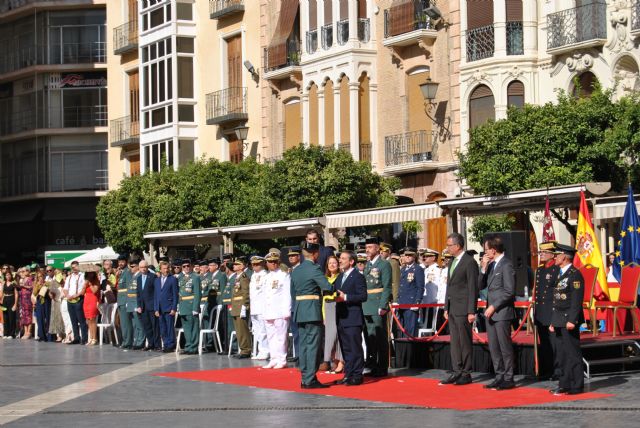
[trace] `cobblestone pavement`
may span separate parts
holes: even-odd
[[[450,426],[479,427],[508,425],[545,427],[572,426],[597,427],[636,426],[640,411],[640,374],[634,373],[594,378],[586,384],[588,390],[616,395],[594,401],[581,401],[495,410],[467,411],[410,408],[406,406],[333,397],[167,378],[150,375],[159,372],[205,370],[258,365],[250,360],[236,360],[213,354],[198,356],[181,356],[142,352],[123,352],[110,346],[96,347],[72,346],[14,340],[1,340],[0,348],[0,424],[9,427],[169,427],[222,426],[299,427],[307,423],[311,427],[367,427],[376,426],[395,427]],[[402,370],[395,374],[441,378],[445,373],[435,370],[424,372]],[[550,382],[534,382],[520,378],[519,383],[548,389],[555,385]],[[474,374],[474,381],[489,380],[488,375]],[[461,399],[482,399],[482,397],[461,397]]]

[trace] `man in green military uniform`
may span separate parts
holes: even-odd
[[[179,280],[179,300],[178,311],[185,337],[185,346],[182,354],[193,355],[198,354],[197,350],[199,337],[199,321],[201,290],[201,282],[200,277],[191,271],[191,264],[190,260],[186,259],[182,261],[182,276]]]
[[[401,271],[400,270],[400,264],[398,258],[392,257],[392,249],[391,245],[387,243],[381,242],[380,245],[380,255],[382,258],[390,263],[392,275],[391,280],[392,293],[390,298],[392,302],[396,302],[398,297],[400,282]]]
[[[223,263],[225,278],[225,284],[221,289],[221,303],[223,306],[223,310],[220,317],[220,323],[223,327],[224,349],[219,353],[222,354],[229,350],[229,347],[232,347],[230,340],[231,333],[234,331],[233,318],[231,315],[231,307],[233,287],[235,283],[235,272],[233,272],[233,255],[229,253],[223,254]]]
[[[136,309],[138,307],[137,302],[137,278],[139,274],[138,269],[139,260],[134,259],[129,262],[130,272],[130,276],[128,276],[128,282],[123,282],[123,277],[119,278],[122,285],[127,287],[126,300],[126,309],[127,315],[133,327],[133,340],[131,349],[136,350],[142,350],[145,345],[145,338],[144,327],[140,317]]]
[[[367,349],[365,368],[365,373],[375,377],[383,377],[388,375],[389,355],[387,328],[387,321],[388,305],[391,297],[392,287],[392,272],[390,263],[380,256],[379,238],[368,238],[366,242],[366,252],[369,259],[364,272],[367,285],[367,300],[362,305],[366,325],[365,338]]]
[[[209,317],[215,317],[219,316],[213,311],[221,311],[224,306],[222,302],[221,293],[225,289],[227,282],[227,277],[221,268],[221,262],[219,258],[213,258],[208,261],[208,267],[211,278],[211,285],[209,291],[208,299]],[[213,336],[212,338],[207,340],[207,346],[212,346]],[[226,320],[221,315],[219,319]],[[224,332],[224,328],[220,331]],[[219,350],[221,353],[222,349]]]
[[[199,328],[209,329],[211,310],[212,306],[209,305],[209,294],[211,290],[212,282],[212,274],[209,270],[209,260],[201,260],[200,263],[201,271],[200,275],[201,281],[201,297],[200,302],[202,313],[202,324]],[[213,345],[213,339],[211,335],[206,335],[203,352],[207,352],[209,348]]]
[[[304,247],[302,251],[305,260],[293,268],[291,275],[291,291],[294,304],[293,322],[297,323],[299,339],[299,365],[302,376],[301,388],[306,389],[325,388],[329,386],[319,382],[316,376],[319,359],[319,352],[322,335],[322,320],[321,297],[322,291],[333,291],[332,287],[327,280],[319,266],[314,263],[318,258],[320,249],[319,244],[303,242]]]
[[[234,263],[235,280],[233,284],[231,308],[230,312],[232,317],[238,344],[239,352],[235,357],[240,359],[251,358],[251,335],[248,326],[250,295],[250,280],[245,271],[246,267],[246,259],[242,257],[237,257]]]
[[[116,283],[117,293],[117,302],[122,340],[119,348],[124,349],[122,350],[132,349],[133,345],[133,326],[126,310],[128,287],[131,281],[132,274],[128,267],[128,257],[124,255],[120,255],[118,258],[117,285]]]

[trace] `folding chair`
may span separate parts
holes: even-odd
[[[634,334],[638,329],[638,317],[636,311],[638,295],[638,289],[640,281],[640,266],[634,262],[623,268],[621,274],[620,293],[618,302],[604,301],[596,301],[595,309],[613,309],[613,337],[616,337],[617,315],[618,309],[626,310],[630,312],[633,322],[633,329]],[[619,332],[623,333],[624,327],[623,325]]]
[[[205,334],[210,334],[215,336],[216,332],[218,314],[216,314],[215,327],[212,328],[212,325],[214,325],[214,320],[212,315],[209,318],[208,328],[204,329],[200,329],[199,335],[198,352],[200,354],[202,354],[203,346],[202,346]],[[216,348],[216,352],[218,351],[217,344],[214,337],[214,347]],[[213,311],[219,312],[218,306]]]
[[[578,269],[582,275],[584,280],[583,301],[583,308],[589,311],[590,316],[589,316],[592,327],[592,335],[597,335],[598,324],[597,322],[596,309],[592,305],[594,290],[597,279],[599,269],[590,264],[585,265]]]
[[[111,330],[115,339],[116,344],[119,344],[118,338],[115,329],[115,322],[117,307],[117,303],[109,304],[105,306],[101,306],[101,308],[104,308],[104,313],[101,311],[104,322],[98,323],[97,326],[99,330],[99,343],[102,347],[104,340],[104,332]],[[108,342],[111,343],[110,337]]]

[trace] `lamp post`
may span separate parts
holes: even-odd
[[[450,117],[443,118],[442,120],[438,120],[434,115],[430,114],[438,103],[435,101],[439,85],[439,83],[432,81],[430,77],[425,82],[419,85],[425,102],[425,113],[439,129],[438,134],[441,141],[444,141],[451,138],[451,132],[449,128],[451,121]]]

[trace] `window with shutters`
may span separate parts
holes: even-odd
[[[522,0],[506,0],[506,35],[507,39],[506,43],[507,49],[507,55],[523,55],[523,33],[522,10],[523,5]]]
[[[522,82],[516,80],[508,84],[507,90],[507,101],[508,107],[513,107],[520,108],[524,106],[524,86]]]
[[[467,20],[466,43],[466,57],[469,62],[488,58],[494,56],[495,46],[495,36],[493,20],[494,20],[493,9],[493,0],[467,0]]]
[[[495,102],[493,94],[490,88],[485,85],[480,85],[475,88],[471,94],[469,102],[469,128],[472,129],[485,123],[490,120],[495,120]]]

